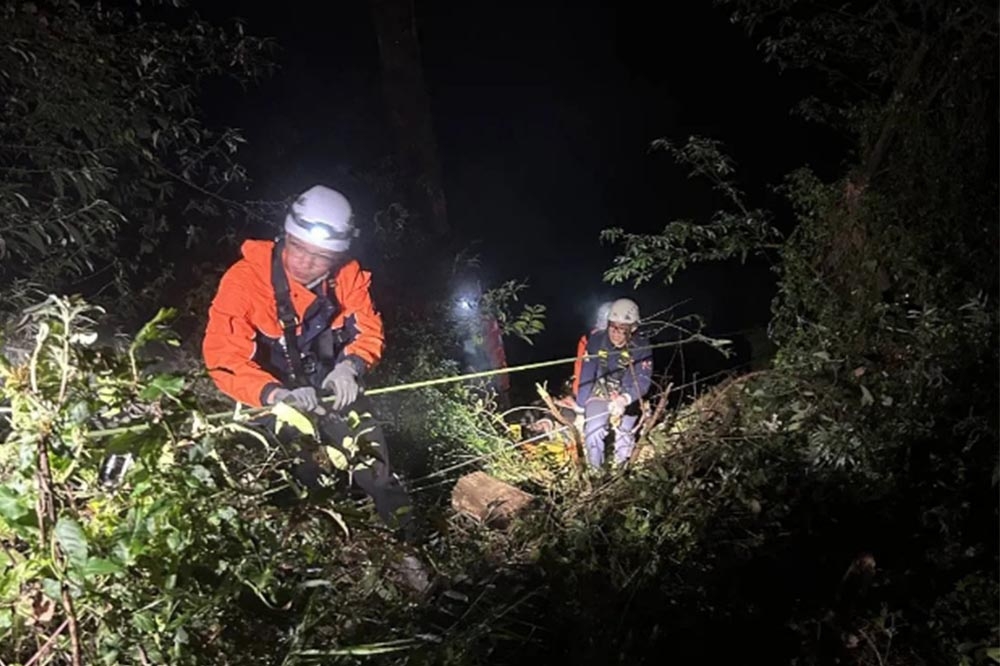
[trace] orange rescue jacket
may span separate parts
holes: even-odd
[[[258,344],[273,344],[283,336],[282,328],[278,318],[276,301],[271,279],[273,241],[247,240],[241,247],[243,258],[228,269],[221,279],[217,294],[210,307],[207,328],[202,348],[204,358],[210,376],[221,391],[233,399],[256,407],[261,405],[265,392],[282,383],[281,379],[268,372],[254,359]],[[363,369],[369,368],[380,359],[384,348],[384,335],[382,318],[375,308],[370,295],[370,273],[361,269],[357,260],[350,260],[326,280],[324,287],[340,309],[330,325],[334,331],[350,330],[340,356],[358,358]],[[300,322],[318,295],[289,277],[286,269],[292,303]]]

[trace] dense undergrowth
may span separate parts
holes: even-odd
[[[149,374],[129,357],[94,350],[87,305],[53,298],[29,314],[36,345],[24,363],[4,367],[4,390],[12,408],[0,489],[4,552],[2,638],[7,663],[24,663],[37,653],[68,661],[77,641],[83,663],[301,663],[372,658],[401,663],[498,664],[534,659],[568,659],[589,663],[656,662],[665,651],[679,658],[717,661],[749,658],[824,664],[836,657],[855,663],[979,663],[995,644],[995,450],[989,438],[972,439],[962,452],[930,451],[921,463],[911,448],[875,451],[863,461],[833,460],[817,440],[823,416],[806,408],[825,380],[828,395],[836,389],[819,358],[809,382],[771,370],[725,382],[653,427],[639,462],[629,471],[582,477],[568,462],[553,463],[548,486],[531,472],[539,464],[514,449],[494,415],[464,389],[444,389],[422,396],[429,421],[395,423],[396,435],[437,445],[427,452],[432,469],[469,460],[509,476],[520,468],[522,484],[539,494],[534,508],[506,532],[492,531],[446,509],[449,483],[473,465],[412,483],[428,539],[418,553],[433,571],[434,588],[417,595],[398,566],[409,550],[381,529],[368,508],[340,488],[322,496],[302,497],[286,472],[291,453],[240,424],[207,421],[189,391],[193,376]],[[101,487],[97,469],[108,451],[135,452],[135,462],[120,488]],[[96,416],[106,429],[148,423],[149,429],[89,438]],[[167,331],[156,321],[141,331],[131,352]]]

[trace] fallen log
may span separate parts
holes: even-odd
[[[453,509],[491,527],[505,529],[510,523],[511,519],[527,507],[534,500],[533,496],[509,484],[494,478],[481,471],[477,471],[461,477],[453,488],[451,496]]]

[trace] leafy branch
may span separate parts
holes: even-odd
[[[731,209],[721,209],[714,212],[706,223],[678,220],[671,221],[657,234],[632,233],[618,227],[601,231],[601,241],[622,246],[611,267],[604,274],[605,280],[614,284],[632,280],[635,287],[660,275],[665,283],[671,283],[678,273],[693,264],[737,258],[744,262],[750,254],[777,247],[781,236],[771,223],[770,214],[761,209],[751,209],[745,204],[742,193],[732,181],[736,163],[722,151],[720,142],[692,135],[684,145],[678,146],[665,139],[654,141],[654,148],[668,151],[677,163],[689,168],[689,176],[707,179],[715,190],[721,193]]]
[[[495,288],[486,291],[481,298],[481,306],[484,313],[496,319],[502,335],[507,336],[512,335],[532,345],[532,337],[543,331],[545,327],[545,317],[546,307],[542,304],[520,304],[521,296],[528,287],[527,281],[509,280]]]

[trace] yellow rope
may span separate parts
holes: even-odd
[[[448,384],[549,367],[576,362],[576,356],[484,371],[411,382],[385,387],[374,388],[363,393],[367,396],[375,396]],[[142,432],[152,427],[147,422],[113,429],[87,431],[86,437],[93,439],[129,432]],[[691,342],[691,338],[681,341],[660,343],[631,350],[632,352],[674,346]],[[205,417],[208,421],[217,421],[234,417],[234,411],[227,411],[210,414]],[[268,411],[271,406],[266,406],[239,411],[241,415],[255,415]],[[324,402],[333,400],[335,396],[323,396],[319,401]],[[609,353],[620,353],[625,350],[613,350]],[[585,358],[596,358],[596,355],[586,355]]]

